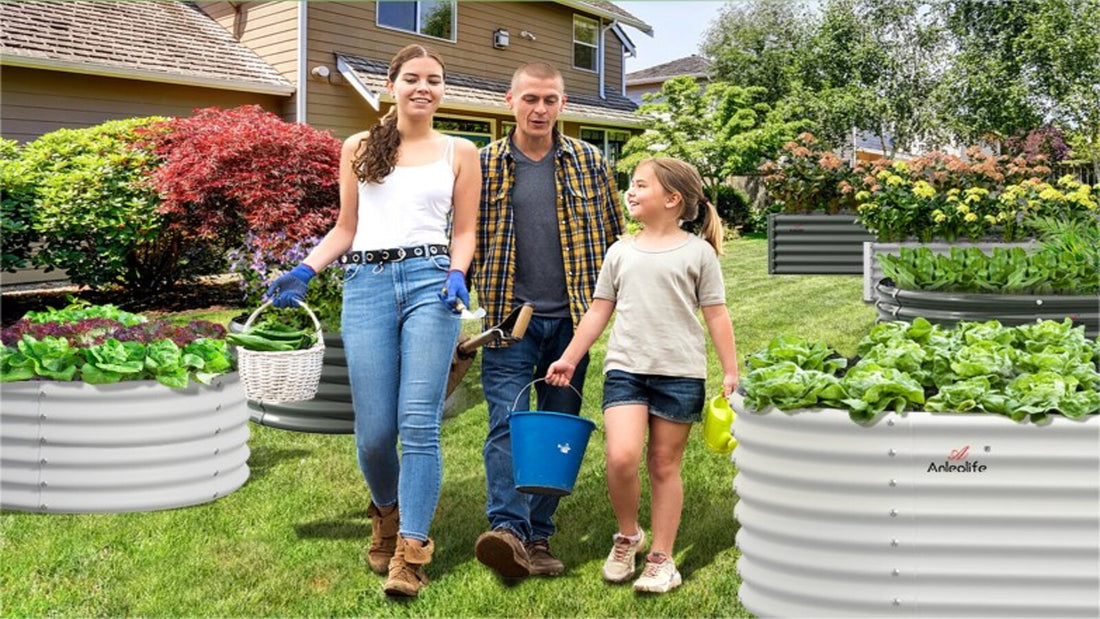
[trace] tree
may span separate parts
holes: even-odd
[[[947,0],[938,6],[957,51],[944,81],[948,86],[941,91],[941,99],[956,134],[970,143],[991,134],[1002,138],[1022,134],[1042,124],[1043,114],[1036,101],[1034,84],[1029,85],[1028,66],[1023,47],[1034,2],[989,2],[982,0]]]
[[[691,163],[699,170],[712,203],[717,204],[721,185],[732,175],[754,172],[763,160],[771,157],[805,125],[805,120],[790,120],[787,108],[773,109],[770,105],[756,101],[764,93],[762,88],[745,88],[721,82],[711,82],[702,90],[693,78],[682,76],[665,82],[659,92],[645,95],[645,102],[636,113],[648,119],[647,129],[643,134],[633,136],[624,147],[624,155],[617,166],[620,171],[629,172],[642,160],[654,156],[669,156]]]
[[[815,25],[812,15],[804,3],[787,0],[752,0],[746,3],[729,3],[705,34],[701,47],[705,56],[713,59],[713,78],[736,86],[764,88],[760,101],[773,105],[790,95],[802,78],[801,71]]]

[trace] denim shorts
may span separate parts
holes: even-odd
[[[603,406],[604,411],[611,407],[634,404],[642,404],[647,405],[651,414],[676,423],[690,423],[702,421],[702,411],[705,401],[705,380],[696,378],[674,377],[658,375],[636,374],[619,370],[609,370],[605,376]]]

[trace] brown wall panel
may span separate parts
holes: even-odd
[[[142,81],[6,66],[0,74],[0,89],[3,93],[3,104],[0,108],[0,126],[4,138],[28,142],[45,133],[64,127],[75,128],[93,126],[109,120],[153,115],[188,116],[197,108],[214,106],[229,108],[245,104],[258,104],[278,114],[286,98],[270,95]]]

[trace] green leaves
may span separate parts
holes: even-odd
[[[937,255],[925,247],[915,248],[901,247],[897,256],[885,254],[878,255],[885,276],[893,280],[899,288],[913,290],[977,293],[1087,295],[1100,293],[1100,271],[1095,263],[1090,264],[1088,258],[1052,248],[1029,254],[1022,248],[994,247],[989,256],[980,249],[952,247],[947,254]]]
[[[876,325],[859,345],[860,359],[845,373],[827,357],[825,344],[812,344],[796,337],[782,336],[772,340],[767,349],[745,358],[751,370],[743,381],[747,403],[756,410],[771,404],[783,410],[823,406],[848,409],[853,420],[865,424],[884,411],[923,410],[945,412],[983,412],[1006,415],[1015,420],[1040,421],[1051,413],[1074,417],[1100,413],[1100,373],[1097,368],[1100,345],[1085,338],[1083,327],[1073,327],[1072,321],[1036,323],[1008,329],[995,320],[982,323],[962,323],[947,331],[920,318],[911,323],[895,322]]]

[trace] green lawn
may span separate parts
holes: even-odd
[[[479,397],[475,405],[443,425],[445,482],[433,532],[438,548],[428,571],[433,583],[413,602],[394,602],[381,595],[381,578],[367,571],[362,551],[369,535],[366,488],[355,462],[352,437],[299,434],[252,425],[251,478],[240,490],[211,504],[163,512],[110,515],[45,515],[4,512],[0,517],[0,607],[5,616],[53,615],[76,616],[126,615],[249,616],[354,615],[543,617],[548,616],[750,616],[738,601],[732,483],[734,470],[728,458],[707,453],[697,427],[684,460],[685,508],[675,558],[685,578],[684,586],[667,596],[637,597],[628,586],[607,586],[598,574],[615,526],[605,490],[602,433],[594,434],[575,492],[560,503],[553,547],[568,566],[564,577],[510,583],[499,580],[473,558],[473,542],[486,526],[484,475],[480,452],[488,413]],[[847,355],[854,354],[856,342],[873,323],[875,311],[862,303],[859,277],[769,276],[766,271],[766,240],[754,239],[731,242],[723,263],[741,359],[783,331],[825,339]],[[600,423],[600,368],[605,340],[595,347],[583,412]],[[720,368],[711,354],[711,389],[719,384]],[[476,367],[466,379],[476,391]],[[213,319],[227,320],[238,312],[224,312]]]

